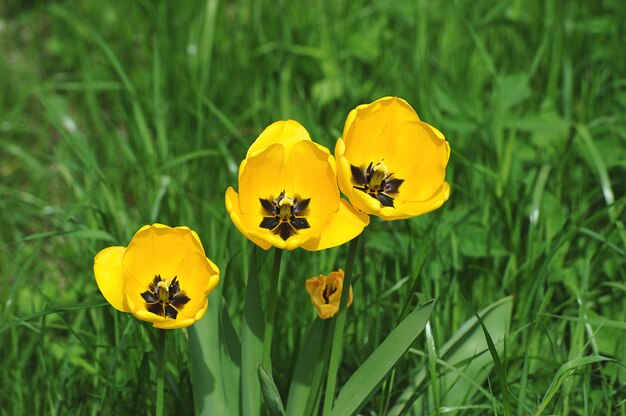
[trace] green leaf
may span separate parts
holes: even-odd
[[[309,329],[298,355],[294,370],[287,401],[287,414],[291,416],[305,416],[314,413],[313,409],[316,409],[321,396],[322,380],[330,346],[330,341],[328,338],[329,331],[332,326],[332,320],[323,320],[316,317]]]
[[[434,303],[433,299],[413,311],[396,327],[382,343],[353,374],[340,391],[331,414],[337,416],[344,416],[356,414],[378,388],[386,376],[395,366],[400,359],[424,328],[430,316]]]
[[[264,319],[258,275],[256,256],[257,248],[254,246],[251,253],[249,265],[249,269],[244,308],[244,316],[242,330],[242,365],[241,369],[242,393],[242,411],[244,416],[249,416],[258,415],[260,411],[261,401],[261,393],[257,373],[258,366],[262,363],[263,349]]]
[[[258,365],[258,377],[265,402],[266,408],[270,416],[284,416],[285,412],[280,395],[271,375],[262,365]]]
[[[459,329],[439,350],[439,366],[449,369],[443,373],[440,369],[439,383],[442,388],[441,408],[466,405],[469,399],[478,391],[490,396],[489,392],[480,387],[486,379],[493,365],[483,331],[476,317],[472,317],[462,325]],[[508,331],[511,319],[513,297],[505,297],[483,309],[479,313],[494,342],[497,351],[502,351],[502,343]],[[427,371],[423,369],[417,373],[411,386],[405,390],[389,413],[393,416],[412,414],[422,414],[425,408],[424,397],[419,396],[427,381]]]
[[[236,333],[232,327],[226,306],[223,304],[222,291],[223,285],[219,285],[209,298],[209,307],[204,317],[189,328],[189,344],[192,385],[195,415],[227,414],[240,413],[240,382],[239,378],[241,362],[241,358],[238,353],[240,349],[240,343]]]

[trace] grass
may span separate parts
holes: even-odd
[[[298,119],[317,141],[333,150],[349,109],[388,94],[407,98],[423,119],[443,131],[453,150],[447,173],[452,190],[450,200],[437,212],[407,221],[387,223],[374,219],[362,238],[355,267],[355,300],[347,319],[345,347],[339,381],[342,385],[420,299],[437,298],[427,338],[421,337],[361,412],[366,415],[389,414],[403,393],[422,394],[414,413],[503,414],[505,400],[512,414],[626,414],[626,284],[626,232],[623,225],[626,190],[626,58],[623,50],[625,7],[620,1],[589,2],[525,1],[428,1],[204,2],[48,2],[8,0],[0,5],[0,346],[0,414],[140,414],[154,411],[155,339],[147,326],[105,305],[92,276],[93,257],[104,246],[127,243],[139,226],[156,221],[172,225],[186,224],[199,232],[208,254],[222,269],[222,295],[238,332],[241,327],[250,244],[232,225],[224,209],[224,189],[237,183],[236,168],[251,141],[274,119]],[[304,287],[305,278],[342,267],[346,246],[315,253],[297,251],[284,254],[273,351],[273,377],[284,400],[297,354],[314,314]],[[513,294],[511,323],[498,350],[499,367],[461,389],[448,385],[436,375],[463,373],[463,364],[453,360],[447,343],[474,312]],[[167,334],[166,403],[170,412],[193,413],[186,331]],[[259,254],[262,291],[269,290],[270,256]],[[413,384],[420,371],[427,371],[422,384]],[[482,370],[495,368],[491,356]]]

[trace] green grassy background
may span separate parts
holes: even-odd
[[[139,226],[156,221],[172,225],[186,224],[199,232],[209,256],[222,268],[223,295],[237,329],[240,325],[248,254],[251,245],[230,222],[223,203],[226,186],[236,186],[236,169],[248,146],[265,126],[278,119],[293,118],[303,123],[314,139],[332,149],[352,107],[390,94],[408,99],[423,119],[442,130],[452,147],[447,179],[452,187],[450,200],[437,212],[407,221],[386,223],[374,218],[365,232],[356,263],[355,301],[349,315],[340,385],[399,322],[408,304],[434,297],[438,299],[431,321],[434,342],[439,349],[473,313],[466,300],[478,310],[508,295],[513,295],[513,315],[503,354],[507,390],[492,371],[481,392],[468,393],[454,414],[502,413],[504,399],[510,401],[513,414],[535,413],[562,364],[599,354],[616,360],[576,367],[547,404],[547,414],[626,414],[626,233],[623,222],[626,199],[626,56],[624,49],[626,4],[621,1],[319,1],[304,2],[236,1],[181,2],[125,1],[5,1],[0,6],[0,414],[141,414],[153,412],[154,366],[153,330],[104,304],[92,274],[93,255],[108,245],[126,245]],[[285,396],[296,355],[314,313],[304,287],[305,278],[343,266],[347,246],[316,253],[286,252],[273,351],[275,381]],[[166,399],[170,411],[193,412],[186,333],[177,330],[169,336]],[[419,369],[427,365],[422,337],[362,413],[385,414]],[[437,412],[432,397],[423,402],[424,415]],[[260,257],[266,274],[272,259]]]

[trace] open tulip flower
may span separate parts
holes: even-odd
[[[143,226],[134,236],[128,247],[116,246],[105,248],[96,255],[94,262],[94,273],[99,288],[106,300],[115,308],[123,312],[130,312],[138,319],[150,322],[157,328],[170,329],[189,326],[202,317],[208,308],[207,297],[217,285],[219,281],[219,268],[205,256],[205,252],[197,234],[185,226],[173,228],[165,225],[155,224]]]
[[[414,109],[404,100],[394,97],[384,97],[370,104],[360,105],[350,112],[346,121],[342,138],[338,139],[335,150],[338,167],[339,184],[343,193],[347,195],[353,205],[362,211],[389,220],[403,219],[424,214],[439,208],[449,197],[449,184],[445,181],[446,167],[450,154],[450,148],[442,133],[434,127],[420,120]]]
[[[318,312],[318,316],[322,319],[328,319],[336,315],[339,310],[339,306],[341,297],[344,279],[344,273],[341,268],[337,271],[333,271],[328,276],[321,275],[307,279],[305,283],[306,288],[311,298],[311,302]],[[353,296],[352,286],[350,287],[348,295],[347,308],[352,304]]]
[[[360,234],[369,221],[368,217],[354,208],[345,200],[341,199],[337,185],[335,160],[326,148],[313,142],[305,128],[296,121],[277,121],[267,127],[251,146],[239,168],[239,195],[231,186],[227,189],[225,199],[226,207],[233,222],[240,232],[256,244],[267,250],[272,246],[290,250],[300,247],[314,251],[343,244]]]

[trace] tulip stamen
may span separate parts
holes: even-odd
[[[159,316],[167,318],[176,319],[179,311],[191,300],[181,289],[176,275],[172,280],[162,280],[161,275],[156,275],[152,282],[148,285],[150,289],[140,294],[146,302],[146,309],[150,312]]]
[[[262,228],[269,229],[273,234],[278,235],[285,241],[290,237],[296,234],[301,229],[311,228],[306,218],[308,211],[308,206],[310,202],[310,198],[301,198],[297,195],[292,198],[286,195],[284,189],[277,198],[259,199],[263,210],[265,214],[259,226]]]
[[[338,287],[334,284],[329,284],[327,283],[322,293],[322,296],[326,304],[330,304],[330,296],[334,294],[337,291]]]
[[[366,168],[351,165],[351,170],[353,178],[353,182],[356,183],[353,187],[369,195],[373,198],[378,200],[383,207],[394,207],[394,197],[389,194],[398,194],[400,186],[405,180],[393,177],[394,173],[389,173],[388,167],[384,163],[384,159],[375,165],[371,161]]]

